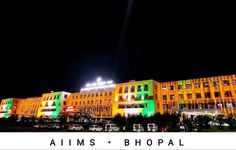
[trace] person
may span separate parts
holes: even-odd
[[[125,126],[123,126],[123,131],[125,131]]]

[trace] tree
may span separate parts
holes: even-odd
[[[227,123],[229,124],[231,129],[235,129],[236,127],[236,119],[232,116],[234,115],[230,114],[227,119]]]
[[[118,114],[112,119],[112,122],[118,125],[119,126],[124,126],[126,123],[126,118],[121,116],[122,115]]]

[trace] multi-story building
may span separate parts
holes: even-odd
[[[60,112],[63,113],[66,111],[66,100],[70,94],[71,93],[65,92],[53,92],[49,93],[46,93],[42,95],[42,98],[40,107],[38,108],[37,117],[44,116],[55,118],[57,118],[58,117]]]
[[[19,101],[18,107],[19,105],[19,110],[18,114],[19,116],[30,117],[37,117],[38,108],[40,107],[41,103],[41,97],[34,97],[30,98],[22,99]]]
[[[19,104],[18,106],[20,99],[14,98],[8,98],[6,99],[2,99],[0,107],[0,118],[8,118],[12,115],[17,115],[19,112]]]
[[[67,106],[68,106],[67,113],[71,113],[75,112],[85,114],[89,114],[95,118],[112,118],[112,104],[114,101],[114,86],[113,81],[103,81],[99,78],[98,77],[97,81],[91,84],[87,84],[85,88],[81,89],[81,92],[77,93],[74,93],[69,96]]]
[[[77,93],[59,92],[54,92],[43,94],[41,98],[18,99],[12,98],[2,100],[0,107],[0,117],[8,117],[11,115],[16,114],[26,116],[35,116],[35,112],[37,111],[37,117],[46,116],[56,118],[60,115],[73,115],[76,113],[85,113],[89,114],[95,118],[111,118],[118,114],[129,117],[135,115],[151,116],[157,113],[172,113],[180,111],[190,115],[205,114],[217,115],[220,114],[227,115],[231,114],[236,116],[236,75],[229,75],[225,76],[222,76],[185,80],[165,82],[157,82],[154,80],[132,81],[124,83],[114,84],[113,81],[103,81],[99,77],[96,82],[88,84]]]
[[[113,104],[112,110],[113,118],[116,114],[120,114],[127,117],[134,115],[138,115],[140,114],[148,117],[154,115],[156,111],[160,111],[156,108],[155,104],[158,100],[158,95],[157,97],[158,91],[158,84],[156,81],[152,80],[137,81],[131,80],[130,82],[117,84],[115,88],[115,100]]]
[[[171,113],[177,110],[179,110],[189,114],[201,114],[206,113],[215,115],[220,114],[228,115],[231,114],[236,115],[236,75],[231,75],[227,76],[221,76],[205,78],[194,79],[160,83],[160,89],[161,91],[159,97],[163,102],[163,106],[161,112],[167,112]]]

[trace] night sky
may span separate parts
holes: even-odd
[[[0,81],[0,99],[10,97],[18,97],[22,98],[34,96],[41,96],[42,93],[53,91],[61,91],[76,92],[89,81],[94,81],[98,75],[106,79],[112,79],[116,82],[126,82],[133,79],[137,80],[154,79],[158,81],[167,81],[220,75],[235,74],[236,72],[235,66],[236,62],[234,51],[236,50],[236,18],[235,5],[229,3],[224,1],[219,2],[194,2],[184,1],[179,2],[166,0],[140,1],[116,0],[118,1],[88,1],[69,5],[47,4],[41,6],[38,4],[26,5],[12,4],[4,6],[1,16],[1,37],[0,66],[1,70]]]

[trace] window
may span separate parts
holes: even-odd
[[[125,100],[128,100],[128,95],[126,95],[125,98]]]
[[[178,90],[182,90],[183,89],[182,85],[178,85]]]
[[[226,107],[229,108],[233,108],[233,107],[232,103],[226,103]]]
[[[167,100],[167,95],[163,95],[163,100]]]
[[[155,94],[155,99],[157,99],[157,94]]]
[[[56,99],[56,95],[55,94],[53,99],[55,100]]]
[[[125,86],[125,90],[124,93],[128,93],[128,86]]]
[[[166,85],[163,85],[162,88],[164,90],[166,90]]]
[[[122,101],[123,99],[123,97],[121,96],[119,96],[119,101]]]
[[[96,93],[96,97],[98,97],[98,93]]]
[[[135,86],[132,86],[131,88],[131,92],[135,92]]]
[[[204,82],[203,85],[204,83],[204,87],[209,87],[209,82]]]
[[[92,94],[92,97],[94,97],[94,94]]]
[[[223,82],[224,86],[229,86],[229,81],[228,80],[224,80]]]
[[[81,93],[80,97],[81,99],[83,95]]]
[[[234,84],[236,85],[236,80],[234,80]]]
[[[186,89],[191,89],[191,84],[186,84]]]
[[[91,104],[93,104],[93,100],[92,99]]]
[[[192,99],[192,94],[187,94],[187,99]]]
[[[90,97],[90,94],[88,94],[88,97]]]
[[[87,101],[87,104],[89,104],[89,101]]]
[[[196,98],[198,98],[196,99],[201,98],[201,93],[196,93]]]
[[[135,96],[133,95],[131,95],[131,100],[135,100]]]
[[[157,89],[157,85],[154,86],[156,92]]]
[[[109,103],[111,103],[111,99],[109,99]]]
[[[109,92],[110,97],[112,94],[112,92]]]
[[[122,93],[122,89],[123,90],[121,86],[119,89],[119,93]]]
[[[84,98],[86,98],[86,94],[84,94]]]
[[[141,85],[138,85],[138,87],[137,91],[140,92],[142,91]]]
[[[148,84],[145,84],[144,87],[144,91],[148,91]]]
[[[170,99],[173,100],[174,100],[174,95],[170,95]]]
[[[217,98],[221,97],[220,94],[220,92],[214,92],[215,98]]]
[[[225,93],[225,97],[231,97],[232,96],[231,91],[226,91]]]
[[[148,94],[145,94],[144,97],[144,99],[148,99]]]
[[[174,90],[174,86],[172,84],[170,87],[170,90]]]
[[[100,96],[104,95],[102,94],[104,93],[100,93]],[[121,92],[122,92],[122,91],[121,90]]]
[[[107,96],[107,92],[105,92],[105,96]]]
[[[195,83],[195,88],[200,88],[200,83]]]
[[[183,94],[179,94],[179,99],[184,99],[184,95]]]
[[[210,92],[206,92],[205,94],[205,98],[211,98]]]
[[[217,81],[213,82],[213,86],[216,87],[220,86],[219,85],[219,83],[220,82]]]
[[[66,105],[66,101],[63,101],[63,105]]]
[[[64,95],[64,98],[67,98],[67,95]]]

